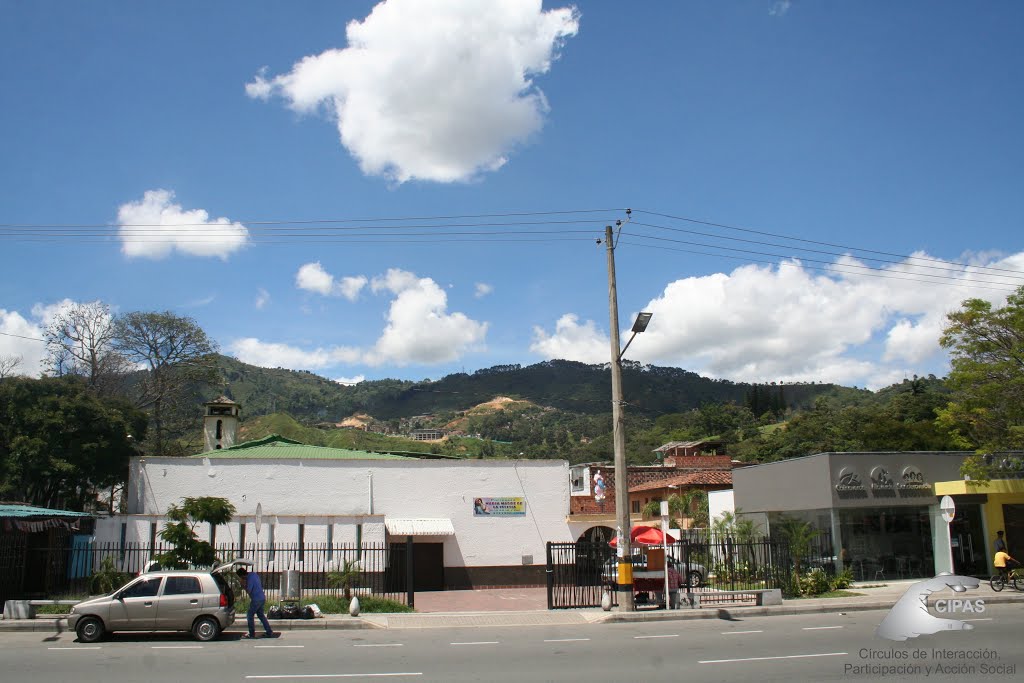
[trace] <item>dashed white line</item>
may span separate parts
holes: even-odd
[[[837,625],[835,626],[808,627],[805,627],[801,630],[822,630],[843,629],[845,626]]]
[[[354,644],[354,647],[401,647],[405,644],[401,643],[385,643],[381,644]]]
[[[722,635],[735,635],[746,634],[763,633],[763,630],[747,630],[743,631],[737,631],[721,632]]]
[[[257,645],[253,648],[260,649],[258,648],[269,649],[300,649],[306,647],[303,645]]]
[[[245,679],[320,679],[343,678],[384,677],[415,676],[422,676],[423,672],[389,672],[387,673],[359,673],[337,674],[293,674],[271,675],[247,675]]]
[[[91,650],[99,650],[103,648],[100,646],[84,646],[80,647],[48,647],[47,650],[64,651]]]
[[[658,635],[638,636],[634,636],[634,639],[647,639],[668,638],[672,638],[679,637],[679,634],[668,634],[664,635]]]
[[[203,649],[203,646],[199,645],[189,645],[187,646],[151,646],[151,649],[171,649],[175,650],[180,649]]]
[[[697,663],[704,664],[732,663],[741,662],[796,659],[801,658],[816,658],[821,657],[844,656],[848,655],[848,652],[834,652],[830,653],[825,653],[778,656],[771,656],[746,658],[711,660],[701,660]]]
[[[580,642],[589,641],[591,638],[567,638],[563,639],[545,639],[544,642]]]
[[[484,645],[499,644],[499,641],[475,641],[473,642],[453,642],[449,644],[455,646],[472,645]]]
[[[994,619],[992,618],[974,618],[970,619],[963,619],[962,621],[968,622],[983,621],[991,621]]]

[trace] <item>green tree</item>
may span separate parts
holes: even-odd
[[[327,577],[328,586],[332,588],[342,588],[344,600],[351,600],[352,595],[351,590],[359,581],[361,576],[361,570],[358,561],[348,560],[343,560],[342,564],[335,570],[330,572]]]
[[[0,383],[0,498],[18,500],[46,507],[84,510],[98,508],[101,493],[108,493],[127,482],[129,457],[136,454],[132,436],[144,438],[147,420],[145,414],[122,401],[97,397],[88,390],[85,381],[79,377],[37,379],[9,378]]]
[[[951,353],[951,369],[947,381],[952,391],[952,401],[939,412],[939,422],[954,434],[960,446],[988,452],[1024,448],[1024,285],[1008,296],[1004,307],[994,309],[990,302],[979,299],[970,299],[963,302],[960,310],[949,314],[940,344]]]
[[[160,532],[160,538],[172,546],[171,550],[155,555],[158,562],[166,568],[185,569],[190,567],[211,566],[217,561],[215,550],[211,543],[199,539],[194,528],[201,523],[207,523],[214,527],[229,523],[237,509],[226,499],[217,497],[185,497],[180,505],[171,505],[166,513],[169,520]]]
[[[794,517],[783,516],[775,526],[777,530],[788,543],[794,566],[795,582],[799,587],[802,564],[809,555],[812,543],[819,533],[811,524]]]
[[[147,448],[154,456],[167,454],[169,434],[173,433],[173,423],[177,410],[187,398],[187,390],[190,385],[204,381],[211,381],[216,378],[215,344],[193,319],[168,312],[134,312],[118,317],[115,324],[114,343],[120,353],[134,363],[146,368],[137,385],[137,405],[152,413],[152,444]],[[194,415],[187,415],[184,419],[195,420]]]

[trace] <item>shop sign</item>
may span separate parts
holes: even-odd
[[[840,470],[837,482],[835,486],[836,491],[842,493],[846,492],[863,491],[864,489],[862,481],[859,475],[853,469],[844,467]]]
[[[897,486],[900,490],[919,491],[926,490],[931,491],[931,485],[925,482],[924,476],[920,469],[914,466],[907,466],[902,470],[901,479]]]
[[[525,516],[525,498],[521,497],[479,497],[474,499],[474,516]]]
[[[895,489],[896,483],[885,468],[881,466],[876,466],[871,470],[870,479],[872,490],[879,490],[890,491]]]

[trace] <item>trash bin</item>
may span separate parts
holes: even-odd
[[[298,602],[301,598],[301,573],[296,570],[288,570],[282,573],[280,589],[280,601]]]

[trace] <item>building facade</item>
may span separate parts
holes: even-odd
[[[831,533],[835,566],[839,570],[849,566],[859,580],[910,578],[951,570],[980,575],[986,571],[985,524],[977,504],[966,501],[958,512],[962,519],[964,558],[950,566],[950,528],[942,519],[935,483],[960,478],[960,467],[969,452],[871,452],[867,453],[825,453],[733,470],[735,508],[769,532],[785,517],[798,518]]]

